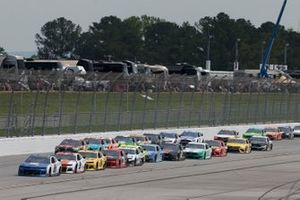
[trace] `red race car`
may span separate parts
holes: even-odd
[[[205,144],[206,142],[212,149],[212,155],[218,157],[226,156],[227,154],[227,148],[224,142],[220,140],[205,140]]]
[[[107,158],[107,167],[110,168],[122,168],[127,167],[127,160],[126,155],[124,151],[119,149],[107,149],[102,151],[103,153]]]
[[[282,138],[282,134],[278,128],[270,127],[268,127],[264,129],[265,132],[267,137],[268,137],[272,140],[281,140]]]

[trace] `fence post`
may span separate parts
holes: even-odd
[[[134,109],[133,109],[136,104],[136,95],[138,91],[138,89],[141,83],[139,82],[141,81],[138,81],[135,86],[134,92],[131,103],[131,112],[130,119],[129,130],[132,130],[133,128],[133,123],[134,113]]]
[[[191,120],[192,114],[193,111],[194,113],[194,98],[196,87],[196,83],[194,87],[195,88],[193,88],[190,100],[190,105],[189,114],[188,125],[189,129],[191,126],[191,122],[192,118]]]
[[[61,133],[62,125],[62,117],[64,110],[63,112],[64,102],[64,90],[63,85],[60,85],[59,96],[59,118],[58,131],[58,135],[62,134]]]
[[[172,88],[170,88],[169,95],[167,96],[169,96],[168,100],[167,113],[166,120],[167,128],[171,127],[170,126],[169,121],[170,110],[172,97],[172,90],[171,92]]]
[[[121,127],[121,118],[122,108],[123,96],[124,92],[122,89],[121,94],[119,100],[119,107],[118,111],[119,109],[118,118],[118,123],[117,121],[118,125],[117,123],[118,131],[120,131]],[[126,86],[126,90],[128,93],[128,87],[127,89],[128,85],[127,83]]]
[[[155,104],[154,119],[154,129],[157,129],[157,120],[158,110],[160,110],[159,104],[160,92],[160,87],[159,80],[155,80],[157,81],[156,84],[156,95]]]
[[[180,85],[181,85],[180,89],[181,87],[180,99],[177,117],[177,128],[181,127],[180,126],[181,110],[182,112],[183,106],[183,100],[184,88],[183,83],[182,81]]]
[[[42,136],[46,135],[45,134],[45,127],[47,119],[45,118],[47,118],[48,102],[48,98],[50,87],[48,87],[46,93],[44,103],[44,107],[43,105],[44,110],[43,114],[42,129]]]
[[[32,119],[31,124],[32,122],[31,127],[31,136],[34,136],[35,135],[34,131],[35,133],[35,122],[36,110],[38,98],[39,92],[39,88],[36,92],[33,105]]]
[[[76,134],[77,132],[77,127],[78,117],[78,113],[80,102],[81,90],[79,89],[78,93],[77,91],[76,102],[75,110],[74,123],[74,128],[73,133]]]
[[[11,125],[11,121],[10,123],[11,119],[12,112],[13,106],[13,102],[14,90],[11,90],[9,104],[9,110],[7,120],[7,137],[11,137],[10,133],[11,127],[10,127]]]
[[[96,97],[97,99],[96,94],[96,88],[94,85],[94,88],[92,98],[91,110],[89,120],[89,133],[90,133],[93,131],[92,127],[93,123],[92,124],[93,120],[94,118],[95,120],[95,115],[97,107],[95,106],[97,106],[96,101],[97,100]]]
[[[104,133],[106,131],[106,127],[107,123],[106,125],[107,120],[108,108],[108,104],[110,93],[110,91],[108,91],[106,92],[105,107],[104,115],[103,126]]]

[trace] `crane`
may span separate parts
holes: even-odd
[[[274,42],[277,36],[280,26],[280,22],[284,11],[287,3],[287,0],[284,0],[282,7],[280,11],[280,13],[277,19],[276,25],[274,26],[272,34],[270,39],[268,43],[268,45],[264,53],[262,65],[260,71],[260,77],[264,78],[268,78],[268,72],[267,74],[268,67],[267,69],[267,64],[269,61],[270,55],[272,48]]]

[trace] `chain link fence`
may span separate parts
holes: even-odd
[[[23,71],[19,73],[7,71],[1,71],[0,76],[0,136],[5,137],[74,133],[116,131],[139,129],[152,129],[174,127],[192,127],[255,123],[286,122],[297,122],[300,118],[300,84],[296,82],[282,82],[269,79],[218,77],[204,77],[199,80],[192,76],[174,75],[166,77],[159,74],[151,76],[125,76],[124,74],[102,73],[90,73],[85,75],[65,74],[55,71]]]

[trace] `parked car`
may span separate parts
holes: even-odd
[[[207,143],[203,143],[191,142],[187,144],[185,149],[184,150],[184,154],[186,158],[203,159],[210,159],[212,156],[212,149]]]
[[[232,151],[236,151],[240,153],[250,153],[251,151],[251,144],[248,139],[242,138],[229,138],[227,142],[227,147],[228,152]]]
[[[248,139],[254,136],[265,136],[266,134],[264,129],[258,128],[250,128],[243,134],[243,138]]]
[[[190,142],[196,142],[200,143],[204,141],[203,133],[198,132],[194,131],[185,131],[181,134],[180,135],[180,144],[184,147]]]
[[[269,137],[265,136],[254,136],[249,139],[249,142],[250,140],[252,150],[258,150],[271,151],[273,148],[273,144]]]
[[[81,140],[68,139],[64,139],[59,145],[55,147],[55,155],[58,152],[78,152],[79,150],[83,150],[87,148],[87,143],[85,141]]]
[[[281,126],[283,127],[278,127],[278,128],[282,135],[282,138],[287,139],[294,139],[294,135],[293,130],[291,126]]]
[[[132,147],[133,148],[125,147],[121,147],[120,150],[123,150],[125,152],[127,159],[127,164],[129,165],[138,166],[138,165],[140,166],[144,164],[145,157],[143,153],[139,148],[135,147],[136,148]]]
[[[272,127],[266,127],[268,128],[264,128],[264,130],[266,134],[266,136],[270,138],[272,140],[281,140],[282,138],[282,134],[279,130],[278,128]]]
[[[163,143],[179,143],[180,141],[179,135],[177,133],[161,132],[160,135],[162,137],[163,141]]]
[[[163,140],[160,134],[156,134],[147,133],[143,134],[144,136],[148,137],[151,143],[151,144],[155,144],[160,145],[163,143]]]
[[[78,152],[82,155],[82,157],[86,159],[86,170],[100,170],[105,169],[106,165],[107,165],[106,162],[107,159],[106,158],[103,154],[102,152],[98,151],[87,150],[83,150]]]
[[[78,153],[60,152],[56,154],[57,159],[61,162],[62,170],[62,172],[69,173],[75,173],[84,172],[85,170],[86,160]]]
[[[227,154],[227,148],[224,142],[220,140],[205,140],[204,142],[208,144],[212,149],[212,155],[215,156],[226,156]]]
[[[155,144],[143,144],[145,145],[141,145],[145,151],[146,153],[147,151],[146,157],[146,161],[151,162],[161,162],[162,160],[162,151],[160,146]]]
[[[223,129],[219,131],[215,137],[214,135],[214,140],[218,140],[222,141],[226,143],[228,140],[228,138],[232,138],[237,137],[239,136],[239,132],[238,132],[234,130],[223,130]]]
[[[60,175],[62,170],[61,162],[53,155],[44,155],[32,154],[23,162],[19,165],[18,174],[19,176],[34,175],[43,176],[47,176]]]
[[[183,149],[182,145],[173,143],[166,143],[161,145],[163,153],[162,158],[163,156],[163,160],[177,160],[175,161],[183,160],[185,159],[183,151]]]
[[[120,149],[110,149],[102,151],[105,156],[106,156],[107,160],[107,167],[112,168],[122,168],[127,167],[127,159],[126,155],[124,151]]]
[[[293,132],[294,136],[300,136],[300,126],[296,126],[293,128]]]

